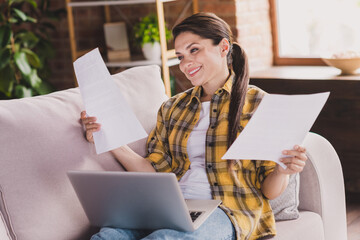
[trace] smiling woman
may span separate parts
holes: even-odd
[[[180,61],[179,68],[191,82],[193,86],[203,86],[203,93],[202,100],[210,100],[213,93],[220,87],[225,84],[225,82],[229,75],[229,72],[227,68],[227,61],[226,56],[229,51],[229,41],[225,39],[221,40],[220,44],[214,45],[212,39],[205,39],[191,32],[185,32],[176,37],[175,45],[176,53]],[[218,79],[222,79],[222,81],[218,81]]]
[[[146,171],[169,172],[176,174],[184,195],[189,198],[222,200],[222,204],[217,210],[220,214],[208,220],[194,232],[184,232],[162,229],[151,232],[122,229],[103,229],[97,234],[91,240],[123,238],[140,234],[148,239],[187,239],[258,239],[275,235],[275,219],[269,201],[280,195],[288,185],[289,175],[301,172],[307,159],[305,149],[299,145],[285,151],[286,156],[280,159],[288,168],[283,168],[271,161],[251,160],[223,160],[222,157],[248,122],[265,93],[257,87],[248,85],[249,81],[247,56],[241,46],[234,42],[229,25],[215,14],[209,13],[199,13],[186,18],[173,28],[175,51],[180,61],[180,69],[195,87],[190,89],[171,98],[163,103],[158,112],[157,125],[148,136],[147,147],[148,152],[145,158],[132,153],[125,146],[111,151],[128,171]],[[81,117],[85,126],[87,139],[91,140],[92,133],[101,130],[95,118],[87,117],[84,112]]]

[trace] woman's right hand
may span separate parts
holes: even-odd
[[[101,126],[99,123],[96,123],[96,117],[87,117],[86,112],[87,111],[82,111],[81,114],[81,121],[84,126],[85,126],[86,133],[85,137],[86,136],[87,141],[91,142],[92,144],[94,141],[93,136],[93,132],[96,132],[100,130]]]

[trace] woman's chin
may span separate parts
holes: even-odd
[[[202,85],[202,81],[198,79],[189,79],[189,80],[193,86],[201,86]]]

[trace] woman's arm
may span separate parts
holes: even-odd
[[[276,165],[275,170],[268,175],[263,182],[261,188],[263,194],[269,199],[273,199],[279,196],[284,191],[288,184],[290,174],[294,174],[302,171],[305,165],[307,159],[306,152],[305,148],[296,145],[293,150],[287,150],[283,151],[283,155],[288,155],[288,157],[282,158],[280,161],[288,167],[284,170],[280,165]]]
[[[155,170],[149,161],[142,157],[136,153],[129,147],[127,145],[120,147],[111,151],[111,152],[127,171],[138,172],[155,172]]]
[[[114,156],[122,165],[127,171],[146,172],[155,172],[155,170],[152,166],[150,162],[136,153],[126,145],[113,150],[111,152]],[[96,123],[96,117],[87,117],[85,111],[81,111],[81,120],[85,127],[86,131],[86,139],[90,142],[94,142],[93,137],[93,132],[96,132],[100,130],[101,126],[99,123]]]

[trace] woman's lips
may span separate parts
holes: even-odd
[[[195,68],[188,72],[188,74],[192,77],[202,68],[200,67],[196,67],[198,68]]]

